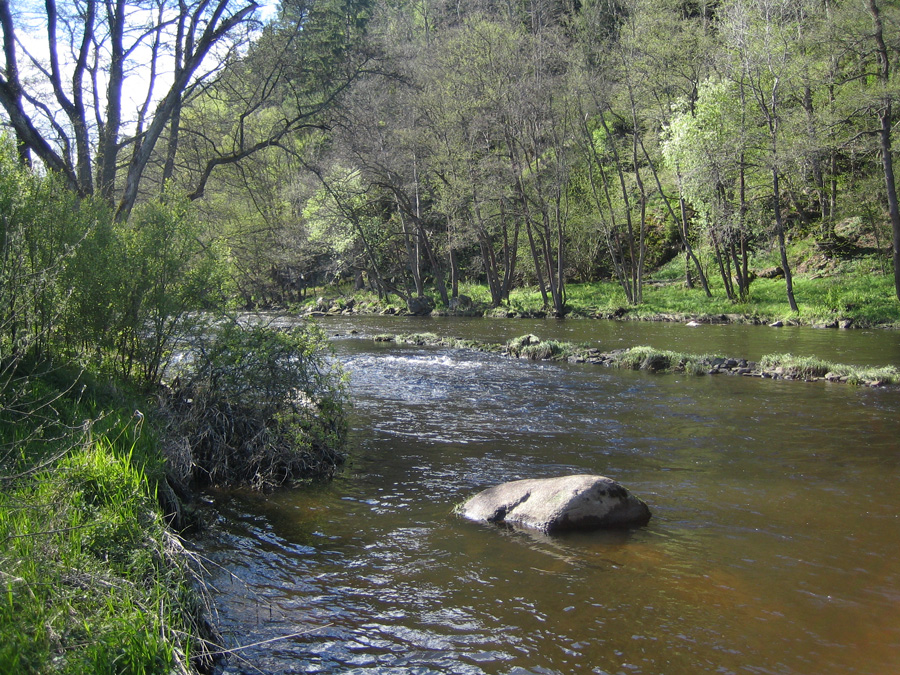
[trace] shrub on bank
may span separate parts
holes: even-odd
[[[192,484],[245,484],[257,489],[273,487],[298,479],[330,477],[343,460],[341,449],[346,427],[344,408],[346,403],[345,378],[339,364],[331,357],[325,334],[311,323],[282,330],[227,321],[194,338],[183,364],[161,402],[168,424],[166,447],[170,475],[181,490],[187,492]]]

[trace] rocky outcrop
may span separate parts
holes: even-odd
[[[651,512],[645,503],[632,495],[621,485],[612,479],[595,475],[574,475],[554,478],[517,480],[492,487],[476,495],[458,507],[457,512],[463,517],[480,522],[501,523],[538,530],[546,533],[593,530],[603,528],[625,528],[645,525],[651,519]]]
[[[763,279],[777,279],[784,278],[785,274],[783,268],[776,266],[772,267],[761,270],[757,273],[757,277]]]
[[[473,300],[467,295],[462,294],[450,299],[449,304],[449,309],[457,311],[466,311],[471,309],[475,306]]]

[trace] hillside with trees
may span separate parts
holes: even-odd
[[[198,196],[214,237],[228,242],[237,296],[248,306],[294,301],[305,286],[352,280],[382,297],[423,298],[447,305],[464,280],[485,285],[493,305],[505,304],[514,288],[533,287],[550,313],[565,314],[570,283],[615,280],[629,305],[641,305],[648,277],[677,257],[686,285],[739,302],[752,298],[751,281],[765,268],[776,267],[787,303],[796,310],[793,277],[811,255],[824,260],[868,255],[863,273],[890,271],[900,235],[893,160],[900,39],[897,8],[891,3],[762,0],[698,3],[640,0],[572,3],[540,0],[517,4],[431,2],[284,7],[282,15],[207,90],[184,107],[184,135],[195,141],[179,144],[177,181]],[[267,56],[293,15],[307,22],[290,65]],[[316,61],[313,77],[290,79],[312,67],[311,49],[327,52],[328,62]],[[283,135],[273,131],[274,120],[299,122],[303,128]],[[249,117],[236,102],[257,103]],[[789,252],[801,240],[805,253]]]
[[[685,285],[738,302],[751,300],[751,281],[764,269],[784,279],[783,298],[796,310],[793,276],[812,254],[823,260],[866,256],[862,273],[894,271],[894,295],[900,296],[900,217],[893,164],[900,53],[898,8],[882,1],[744,0],[697,2],[666,0],[533,0],[523,3],[375,2],[371,0],[287,0],[264,22],[253,5],[221,1],[190,6],[155,2],[129,13],[124,2],[102,8],[90,1],[63,11],[48,3],[47,59],[42,61],[16,41],[27,22],[2,4],[7,66],[0,93],[21,153],[54,170],[80,195],[101,194],[124,220],[135,204],[169,187],[189,197],[209,226],[203,241],[228,253],[232,296],[248,307],[291,303],[309,286],[351,280],[381,297],[425,298],[447,306],[463,281],[484,284],[494,306],[504,304],[515,288],[534,288],[547,312],[566,314],[569,284],[612,279],[628,305],[641,306],[648,277],[677,257]],[[803,253],[788,251],[803,240]]]

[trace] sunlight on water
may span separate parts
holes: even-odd
[[[238,493],[215,495],[220,518],[201,553],[208,557],[222,624],[234,646],[276,640],[241,652],[227,672],[302,673],[657,673],[881,674],[900,671],[900,492],[895,488],[900,460],[900,394],[896,391],[723,377],[679,378],[564,364],[534,363],[468,352],[378,345],[357,337],[335,343],[353,378],[354,420],[349,467],[331,484],[265,495]],[[648,526],[634,531],[546,536],[479,525],[455,518],[452,506],[480,489],[509,479],[596,472],[616,478],[650,504],[655,516]]]

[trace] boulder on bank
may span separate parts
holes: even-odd
[[[456,311],[464,311],[471,310],[474,306],[473,300],[468,296],[462,294],[452,298],[449,301],[449,309]]]
[[[422,316],[430,314],[433,309],[433,303],[430,298],[424,297],[411,297],[407,302],[408,311],[411,315],[418,316]]]
[[[651,519],[651,512],[645,503],[632,495],[621,485],[612,479],[596,475],[574,475],[547,479],[528,479],[509,482],[485,490],[460,505],[457,510],[460,515],[471,520],[520,526],[548,533],[643,526]]]

